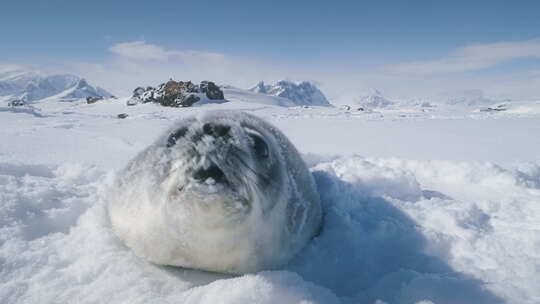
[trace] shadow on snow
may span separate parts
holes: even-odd
[[[323,203],[325,214],[325,220],[323,232],[309,244],[304,251],[291,262],[287,269],[301,275],[304,279],[328,288],[340,297],[356,302],[373,303],[378,299],[391,303],[413,303],[427,299],[439,304],[450,303],[472,304],[487,303],[502,303],[502,300],[488,291],[483,282],[455,271],[442,259],[428,255],[424,252],[428,241],[422,236],[413,220],[382,197],[366,197],[362,190],[366,186],[348,183],[323,171],[316,171],[314,175]]]

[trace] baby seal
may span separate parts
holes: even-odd
[[[213,111],[187,118],[178,122],[152,145],[135,157],[119,175],[112,190],[108,207],[111,223],[115,232],[137,255],[157,264],[178,266],[208,271],[238,274],[276,268],[283,265],[302,249],[321,227],[322,215],[320,199],[312,176],[296,149],[278,129],[256,116],[236,111]]]

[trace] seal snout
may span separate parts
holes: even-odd
[[[223,184],[227,182],[224,172],[215,164],[211,164],[210,166],[206,168],[202,167],[195,170],[193,174],[193,179],[198,182],[203,183],[210,183],[208,184],[216,183]]]
[[[220,137],[224,137],[229,136],[229,132],[231,128],[232,127],[223,124],[211,123],[205,123],[202,127],[203,132],[207,135],[209,135],[217,138]]]

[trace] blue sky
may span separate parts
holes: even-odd
[[[483,84],[511,77],[528,79],[540,69],[540,41],[540,1],[323,1],[60,1],[3,1],[0,12],[0,63],[29,64],[79,72],[90,78],[102,79],[95,70],[97,66],[114,66],[118,69],[134,64],[160,65],[163,74],[175,74],[162,68],[168,65],[183,68],[177,57],[167,55],[159,64],[149,63],[147,58],[131,56],[126,48],[151,45],[171,54],[194,52],[217,54],[225,57],[227,62],[220,69],[230,68],[232,64],[268,69],[266,73],[253,73],[245,68],[235,74],[245,74],[247,84],[249,77],[269,78],[292,77],[312,78],[325,84],[332,78],[355,79],[363,86],[383,86],[386,90],[405,93],[398,85],[404,81],[454,81],[456,88],[460,86],[459,80],[468,77],[484,89]],[[495,58],[480,58],[485,53],[489,57],[494,47],[496,52],[507,48],[507,53]],[[123,52],[115,52],[114,48],[119,45],[123,46]],[[160,74],[156,69],[152,74],[156,81]],[[533,82],[528,90],[534,93]],[[223,81],[236,82],[232,77]],[[434,67],[435,73],[429,72]]]

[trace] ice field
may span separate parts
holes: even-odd
[[[400,107],[371,111],[359,111],[325,107],[280,107],[269,97],[228,89],[225,93],[230,102],[187,108],[167,108],[149,104],[127,107],[123,98],[88,104],[84,101],[61,102],[53,98],[15,109],[0,103],[0,295],[1,303],[370,303],[540,303],[540,135],[540,102],[512,103],[505,112],[483,112],[471,107]],[[325,217],[324,230],[285,268],[240,276],[229,276],[150,264],[134,255],[111,231],[103,198],[117,171],[181,117],[209,109],[238,109],[265,118],[284,132],[303,155],[315,178],[323,203]],[[116,118],[121,112],[129,115],[124,119]]]

